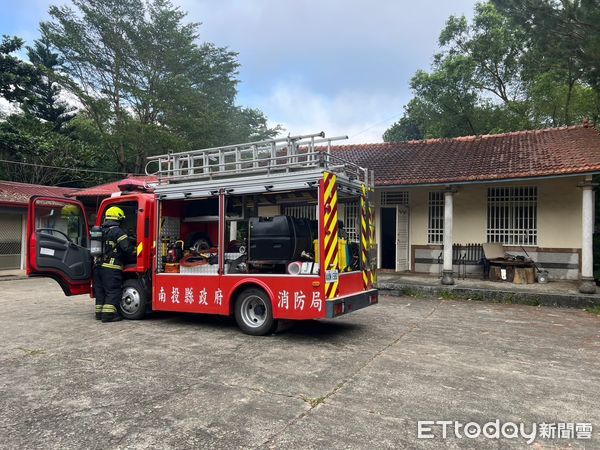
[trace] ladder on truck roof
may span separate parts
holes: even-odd
[[[340,174],[351,180],[358,180],[364,182],[369,186],[374,181],[368,170],[350,162],[346,161],[331,153],[330,149],[332,141],[347,139],[347,136],[325,138],[325,132],[280,138],[211,148],[172,153],[148,157],[145,169],[146,174],[157,176],[159,184],[209,180],[214,181],[222,178],[271,176],[305,171],[326,170]],[[327,144],[319,149],[316,144]]]

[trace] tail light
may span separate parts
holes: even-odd
[[[342,315],[344,312],[344,304],[345,303],[341,302],[334,305],[334,314],[335,316]]]

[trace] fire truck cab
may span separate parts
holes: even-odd
[[[375,285],[373,209],[371,203],[373,174],[368,170],[340,159],[329,151],[331,141],[343,138],[326,138],[319,133],[187,152],[166,154],[149,158],[146,173],[157,175],[158,181],[154,186],[140,186],[130,182],[120,185],[121,191],[104,200],[97,211],[96,226],[101,225],[106,208],[116,205],[125,210],[126,218],[122,226],[136,245],[136,255],[124,268],[124,281],[120,312],[127,319],[141,319],[152,311],[164,311],[232,315],[243,332],[254,335],[269,334],[275,330],[279,319],[298,320],[332,318],[366,307],[379,301]],[[27,236],[27,275],[51,277],[59,283],[66,295],[93,294],[89,229],[82,203],[71,199],[33,196],[29,205]]]

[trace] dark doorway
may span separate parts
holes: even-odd
[[[396,270],[396,228],[397,226],[396,221],[397,219],[396,208],[381,208],[381,240],[380,244],[381,248],[381,268]]]

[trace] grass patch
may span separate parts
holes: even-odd
[[[464,298],[448,290],[442,290],[439,295],[439,299],[446,300],[459,300],[464,299]]]
[[[509,304],[513,304],[514,302],[514,297],[512,294],[508,294],[510,295],[507,295],[503,298],[502,298],[501,302],[504,303]]]
[[[600,316],[600,305],[598,305],[586,309],[587,312]]]
[[[325,401],[326,397],[327,396],[324,396],[313,398],[302,396],[302,400],[309,404],[312,408],[314,408]]]
[[[416,298],[425,298],[426,296],[422,291],[409,287],[404,287],[402,290],[402,294],[405,296]]]
[[[539,297],[535,297],[531,298],[528,298],[523,300],[523,304],[529,305],[532,306],[539,306],[541,305],[541,301]]]

